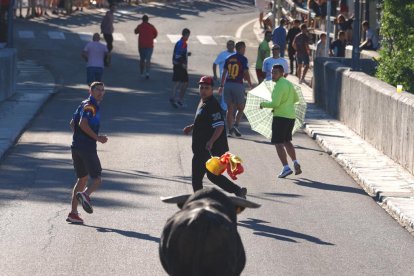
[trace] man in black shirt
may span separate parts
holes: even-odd
[[[296,52],[294,48],[293,47],[293,41],[294,39],[301,31],[299,27],[300,25],[300,20],[296,19],[295,19],[293,23],[293,24],[292,28],[290,28],[287,34],[286,41],[288,45],[288,52],[290,63],[290,74],[293,74],[294,63],[297,70],[296,56]],[[295,73],[296,76],[296,71]]]
[[[221,188],[229,193],[233,193],[237,196],[246,198],[247,188],[242,188],[237,185],[222,175],[217,176],[213,174],[206,169],[206,161],[211,158],[210,153],[215,156],[220,156],[229,150],[227,140],[226,134],[224,130],[224,119],[220,105],[213,95],[213,78],[208,76],[203,76],[199,82],[199,92],[201,99],[196,115],[195,119],[193,124],[186,126],[183,130],[184,134],[189,134],[192,130],[192,149],[193,153],[192,166],[192,184],[194,192],[203,188],[202,180],[206,173],[209,180]]]
[[[338,39],[331,43],[330,48],[330,56],[337,57],[345,57],[346,43],[346,38],[345,33],[344,31],[340,31],[338,35]]]

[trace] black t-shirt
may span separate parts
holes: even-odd
[[[341,41],[341,40],[338,39],[331,43],[330,49],[334,51],[334,56],[337,57],[345,57],[346,43]]]
[[[206,144],[210,139],[214,132],[216,127],[224,126],[224,120],[223,113],[218,101],[212,96],[205,101],[201,103],[197,110],[195,119],[194,124],[192,138],[192,149],[194,154],[204,154],[208,151],[205,148]],[[220,156],[229,150],[228,149],[227,137],[224,129],[219,137],[213,145],[212,152],[213,156]]]

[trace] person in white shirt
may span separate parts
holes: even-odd
[[[322,33],[318,42],[317,43],[315,55],[315,58],[320,57],[328,57],[328,52],[326,51],[327,45],[327,37],[326,33]]]
[[[368,21],[364,21],[362,24],[363,31],[365,31],[365,39],[360,46],[360,50],[377,50],[379,45],[378,44],[378,38],[374,31],[369,27],[369,25]]]
[[[221,79],[223,68],[226,58],[230,55],[235,53],[234,49],[235,47],[235,43],[233,40],[229,40],[228,42],[227,40],[227,50],[220,52],[213,64],[213,72],[214,80],[216,80],[218,79],[217,74],[217,64],[219,67],[219,79]]]
[[[280,57],[280,46],[276,44],[274,44],[272,48],[272,56],[267,58],[263,61],[263,66],[262,70],[266,75],[266,76],[265,80],[268,81],[272,80],[272,71],[273,65],[274,65],[278,64],[283,66],[284,70],[284,77],[287,77],[289,70],[288,63],[285,58]]]

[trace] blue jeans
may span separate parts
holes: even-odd
[[[89,86],[92,82],[97,81],[102,81],[103,69],[102,67],[87,67],[87,83]]]

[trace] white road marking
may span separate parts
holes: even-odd
[[[119,41],[126,41],[126,40],[122,33],[113,33],[113,36],[114,40]]]
[[[92,41],[92,38],[93,34],[89,32],[82,32],[78,34],[81,40],[86,41]]]
[[[167,34],[167,36],[172,43],[176,43],[181,37],[181,35],[177,35]]]
[[[254,22],[258,20],[257,18],[255,19],[253,19],[247,22],[238,28],[235,35],[236,38],[239,39],[241,38],[241,35],[245,27]]]
[[[29,39],[34,38],[34,34],[33,31],[18,31],[19,36],[20,38]]]
[[[217,44],[211,36],[199,35],[196,36],[198,40],[199,40],[201,44],[212,45],[217,45]]]
[[[49,30],[48,35],[50,39],[55,39],[64,40],[65,38],[65,36],[63,32],[51,31],[50,32]]]

